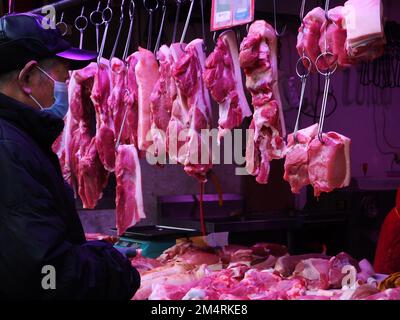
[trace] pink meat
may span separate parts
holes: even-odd
[[[86,138],[80,140],[80,149],[78,152],[80,160],[78,167],[78,180],[79,188],[78,193],[83,203],[83,207],[89,209],[94,209],[98,201],[102,197],[103,193],[102,193],[108,182],[109,173],[104,168],[99,158],[96,146],[96,138],[92,138],[88,145],[87,142],[90,140],[84,140],[90,136],[82,134],[82,138]]]
[[[171,117],[172,108],[174,99],[176,96],[176,87],[175,82],[172,76],[172,68],[173,60],[170,48],[163,44],[157,54],[160,65],[159,69],[160,77],[155,86],[151,95],[151,102],[150,106],[151,112],[151,123],[152,135],[154,146],[154,155],[157,156],[166,154],[166,134]]]
[[[142,190],[141,171],[137,151],[134,145],[120,145],[117,150],[116,167],[116,179],[117,183],[116,194],[116,222],[118,235],[122,235],[126,230],[128,228],[138,223],[142,219],[146,217],[144,212]]]
[[[302,24],[299,29],[297,40],[297,44],[296,48],[300,56],[303,56],[303,53],[309,58],[314,65],[319,55],[326,51],[320,49],[319,42],[322,37],[321,32],[321,28],[326,20],[325,16],[325,12],[321,7],[317,7],[312,10],[305,16]],[[324,59],[320,58],[318,64],[319,69],[324,71],[327,67]],[[307,69],[309,67],[306,62],[304,62]],[[314,71],[316,69],[313,67]]]
[[[239,62],[239,53],[236,40],[236,34],[232,31],[225,31],[218,39],[217,45],[206,61],[206,69],[203,76],[205,82],[213,98],[219,105],[219,139],[228,131],[240,126],[244,118],[252,115],[244,93]]]
[[[138,62],[138,54],[134,53],[127,58],[128,70],[127,84],[127,89],[125,92],[124,103],[129,106],[127,115],[126,124],[129,128],[129,137],[130,144],[134,144],[138,148],[138,87],[136,79],[135,70],[136,66]]]
[[[138,61],[135,67],[135,72],[138,89],[138,149],[142,151],[148,151],[149,146],[152,144],[152,140],[150,131],[151,127],[151,115],[150,100],[151,94],[159,78],[159,72],[156,58],[153,53],[143,48],[139,48],[139,52],[136,53]]]
[[[334,288],[342,288],[342,281],[346,273],[343,272],[345,266],[354,266],[357,271],[358,265],[358,261],[353,258],[349,255],[343,252],[335,256],[330,259],[329,264],[329,282],[331,287]]]
[[[126,91],[127,69],[125,63],[121,60],[117,58],[113,58],[111,61],[111,88],[112,88],[110,96],[108,99],[109,108],[112,113],[113,120],[114,124],[115,134],[115,138],[116,140],[121,133],[120,143],[125,144],[130,142],[130,129],[128,121],[126,119],[122,133],[121,128],[126,110],[126,108],[130,108],[133,106],[131,104],[127,104],[125,100]]]
[[[350,146],[351,140],[344,136],[334,132],[330,132],[322,135],[323,144],[317,137],[310,143],[308,150],[309,164],[308,171],[311,185],[314,187],[314,194],[317,198],[322,192],[330,192],[335,189],[344,187],[349,185],[351,176],[350,171]]]
[[[109,64],[104,63],[100,63],[94,78],[94,82],[91,97],[96,113],[96,145],[99,155],[101,161],[107,171],[113,172],[115,168],[115,138],[113,116],[113,110],[109,107],[114,107],[114,105],[110,106],[108,102],[111,88]]]
[[[291,187],[291,191],[294,193],[299,193],[302,187],[310,184],[309,176],[308,171],[308,147],[310,142],[314,139],[317,134],[318,130],[318,124],[315,124],[310,127],[297,131],[297,143],[295,140],[293,134],[289,134],[288,139],[287,152],[284,167],[284,180],[288,181]]]
[[[207,140],[207,136],[203,137],[201,133],[202,129],[211,129],[211,104],[209,95],[202,77],[205,67],[205,55],[203,49],[203,40],[199,39],[195,39],[186,46],[185,53],[182,58],[174,63],[172,73],[181,94],[186,100],[189,112],[188,114],[189,124],[186,142],[186,153],[184,156],[184,169],[187,174],[196,178],[200,181],[206,181],[206,174],[212,168],[210,144]],[[205,147],[206,143],[210,146]],[[203,155],[202,151],[207,153]]]
[[[312,258],[310,259],[302,260],[297,264],[295,269],[293,273],[294,276],[299,276],[307,281],[307,288],[311,290],[320,289],[329,289],[329,260],[316,258]]]
[[[286,134],[284,119],[278,84],[277,41],[274,29],[264,21],[258,20],[250,26],[248,36],[241,42],[239,61],[246,75],[246,87],[251,92],[254,109],[255,109],[252,122],[250,126],[250,136],[247,143],[246,150],[246,167],[248,172],[256,177],[257,182],[264,184],[268,182],[270,161],[274,159],[280,159],[284,157],[286,147],[283,139]]]

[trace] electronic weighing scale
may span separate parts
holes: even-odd
[[[150,258],[156,258],[162,254],[162,252],[176,244],[176,240],[182,238],[188,238],[201,235],[199,231],[192,229],[181,228],[158,225],[149,226],[133,227],[126,230],[126,231],[113,246],[121,248],[141,250],[141,255]]]

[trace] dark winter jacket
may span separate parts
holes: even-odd
[[[63,179],[58,159],[51,149],[52,144],[63,129],[63,121],[45,113],[33,109],[0,93],[0,298],[51,299],[129,299],[134,295],[140,284],[140,277],[137,271],[131,266],[129,261],[109,244],[102,242],[86,242],[82,226],[77,213],[71,191]],[[52,289],[51,275],[54,273],[46,266],[54,267],[56,288]]]

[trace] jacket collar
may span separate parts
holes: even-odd
[[[27,133],[38,145],[45,149],[50,148],[56,139],[62,132],[64,125],[63,120],[56,117],[51,114],[36,110],[10,97],[0,93],[0,118],[10,122]]]

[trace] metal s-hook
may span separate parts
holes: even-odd
[[[65,36],[68,32],[68,28],[67,24],[63,21],[64,17],[64,12],[62,12],[60,20],[56,25],[56,27],[60,32],[62,36]]]
[[[215,45],[217,44],[217,33],[215,30],[213,33],[213,37],[212,38]]]
[[[105,28],[99,53],[98,57],[97,62],[100,63],[103,56],[105,45],[106,40],[107,38],[109,26],[113,16],[113,11],[110,7],[110,0],[108,0],[106,8],[102,11],[102,17],[103,21],[105,24]]]
[[[330,84],[332,74],[337,70],[338,63],[336,61],[333,68],[329,69],[325,72],[323,72],[319,69],[318,65],[318,61],[322,58],[323,58],[327,55],[333,56],[333,54],[329,52],[325,52],[320,54],[317,58],[315,62],[315,65],[317,70],[321,75],[325,77],[325,83],[324,87],[322,104],[321,109],[319,124],[318,131],[318,138],[322,144],[323,142],[324,144],[323,137],[323,128],[325,119],[326,109],[329,94]]]
[[[189,24],[193,9],[194,1],[195,0],[190,0],[191,2],[191,3],[188,15],[185,23],[184,30],[183,30],[180,42],[182,44],[184,42],[186,35],[186,34]]]
[[[204,10],[204,5],[203,0],[200,0],[201,11],[202,27],[203,46],[203,51],[205,52],[207,51],[206,40],[205,27]]]
[[[274,26],[275,32],[277,37],[281,37],[285,34],[287,26],[285,24],[283,28],[280,32],[277,29],[277,15],[276,4],[276,0],[273,0],[273,4]]]
[[[298,112],[295,125],[293,136],[295,143],[298,143],[297,134],[299,126],[301,112],[303,104],[304,97],[307,80],[307,79],[310,74],[312,66],[312,64],[311,60],[307,56],[303,55],[303,57],[299,58],[296,64],[296,72],[299,77],[300,77],[301,81],[301,92],[299,101]],[[308,65],[306,72],[302,73],[299,70],[300,65],[305,65],[303,60],[306,60]]]
[[[158,50],[160,45],[161,37],[164,25],[165,18],[166,12],[166,0],[163,0],[162,13],[162,21],[161,21],[159,33],[157,38],[156,45],[154,50],[154,54],[156,54]]]
[[[111,70],[111,61],[115,56],[116,51],[119,41],[121,34],[122,27],[124,22],[124,9],[125,1],[127,0],[122,0],[120,8],[120,12],[119,27],[117,33],[117,35],[112,52],[109,60],[110,68]]]
[[[130,1],[129,10],[130,24],[128,34],[124,51],[122,60],[126,63],[126,62],[129,52],[131,41],[134,23],[135,5],[134,0],[132,0]]]
[[[104,22],[102,12],[100,9],[101,4],[101,0],[99,0],[98,4],[97,9],[90,13],[90,22],[95,26],[96,30],[96,44],[97,52],[101,51],[100,50],[100,27]]]
[[[85,8],[84,5],[81,10],[81,12],[80,16],[77,17],[74,22],[75,28],[80,32],[80,36],[79,49],[83,49],[83,46],[84,32],[86,29],[88,25],[88,19],[84,16],[84,12]]]
[[[172,42],[170,43],[175,43],[176,39],[177,26],[178,24],[180,14],[181,6],[181,4],[185,1],[183,0],[176,0],[177,9],[175,17],[174,27],[173,31]]]
[[[158,9],[159,5],[159,4],[158,0],[156,2],[156,6],[153,8],[148,7],[146,3],[147,0],[143,0],[143,4],[144,8],[148,11],[149,15],[148,32],[147,50],[150,50],[152,41],[152,37],[153,19],[153,13]]]

